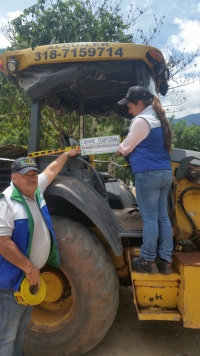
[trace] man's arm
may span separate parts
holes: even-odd
[[[48,185],[54,180],[63,167],[66,162],[67,162],[68,158],[73,157],[81,153],[81,150],[79,149],[73,149],[69,151],[62,154],[45,168],[44,172],[48,179]]]
[[[25,272],[25,274],[31,285],[36,285],[40,286],[40,282],[39,278],[40,272],[38,268],[20,251],[16,244],[12,241],[10,236],[0,236],[0,253],[5,259],[13,264]]]

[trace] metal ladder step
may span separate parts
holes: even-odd
[[[147,309],[140,309],[139,307],[138,312],[138,319],[141,320],[156,320],[175,321],[181,321],[182,319],[182,317],[180,313],[176,310],[171,311],[160,308],[154,308],[146,310]]]

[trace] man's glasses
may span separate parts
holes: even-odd
[[[38,176],[38,174],[37,173],[34,173],[30,174],[24,174],[20,175],[25,179],[28,180],[32,179],[36,179]]]

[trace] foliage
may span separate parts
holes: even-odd
[[[8,81],[8,79],[0,72],[0,141],[1,145],[10,143],[15,144],[21,146],[27,147],[27,139],[29,135],[30,115],[30,103],[26,96],[16,89],[16,87]]]
[[[178,148],[191,150],[196,151],[200,151],[200,126],[193,125],[189,126],[187,126],[187,122],[184,120],[182,120],[177,123],[172,123],[171,119],[170,125],[172,129],[173,133],[173,147]]]
[[[134,19],[130,20],[128,24],[124,22],[120,9],[111,6],[112,2],[108,5],[108,1],[103,1],[98,3],[93,1],[71,0],[64,1],[44,0],[39,0],[36,4],[24,10],[23,14],[7,24],[2,28],[2,32],[11,43],[11,49],[19,49],[55,43],[86,42],[94,41],[98,42],[105,41],[133,42],[133,35],[125,33]]]

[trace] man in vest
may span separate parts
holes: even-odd
[[[26,157],[19,158],[13,162],[11,169],[11,184],[0,196],[0,356],[22,356],[22,351],[24,331],[30,322],[32,307],[18,304],[14,296],[14,291],[18,291],[22,280],[25,276],[29,281],[31,286],[40,285],[40,269],[47,263],[52,265],[58,268],[59,262],[59,255],[55,236],[46,204],[43,197],[43,193],[47,187],[54,179],[62,169],[68,158],[80,154],[80,149],[73,149],[62,154],[56,159],[39,175],[37,165],[33,159]]]

